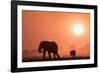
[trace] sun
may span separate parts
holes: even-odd
[[[74,34],[78,35],[82,35],[84,32],[84,26],[81,24],[76,24],[73,28],[73,30]]]

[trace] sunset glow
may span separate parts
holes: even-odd
[[[74,54],[76,53],[75,57],[86,58],[86,57],[90,57],[90,15],[89,13],[85,13],[69,12],[60,12],[38,11],[27,10],[23,10],[22,13],[22,40],[23,56],[23,60],[27,59],[31,59],[35,60],[42,59],[43,55],[43,52],[41,53],[38,52],[38,49],[41,41],[43,41],[56,42],[56,43],[58,47],[58,53],[62,59],[65,58],[63,59],[71,58],[70,52],[74,53]],[[48,52],[46,52],[46,58],[50,58],[48,56]],[[75,51],[72,51],[73,50]]]
[[[76,24],[73,29],[73,31],[76,35],[80,35],[84,33],[84,27],[80,24]]]

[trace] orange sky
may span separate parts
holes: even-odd
[[[70,49],[71,50],[73,49],[70,47],[75,47],[74,49],[76,50],[77,54],[77,56],[89,56],[90,54],[90,45],[89,47],[90,43],[90,14],[86,13],[78,13],[64,12],[66,13],[62,12],[51,12],[35,11],[23,10],[22,13],[22,44],[23,50],[29,50],[29,51],[33,50],[37,50],[40,42],[43,41],[55,41],[57,44],[59,48],[59,52],[57,52],[61,55],[59,56],[69,56]],[[80,24],[84,26],[84,32],[83,34],[78,36],[79,35],[75,35],[73,31],[73,26],[74,28],[75,24]],[[34,52],[34,56],[39,54]]]

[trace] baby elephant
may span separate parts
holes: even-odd
[[[76,54],[76,51],[75,50],[71,50],[70,52],[70,56],[74,58],[75,58]]]

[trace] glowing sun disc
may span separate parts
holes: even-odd
[[[73,29],[73,31],[76,35],[80,35],[83,34],[84,30],[84,29],[83,25],[79,24],[76,24]]]

